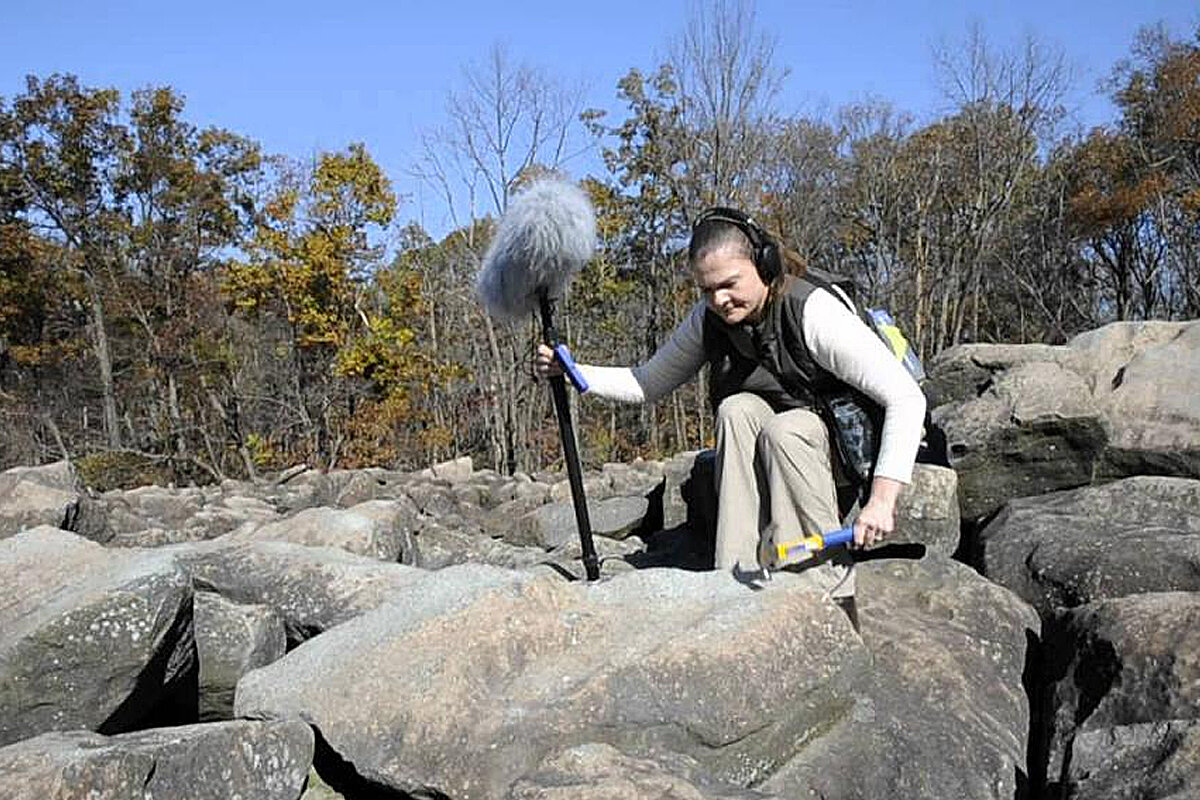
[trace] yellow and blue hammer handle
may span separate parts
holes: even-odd
[[[787,564],[803,558],[823,549],[848,543],[853,541],[854,528],[852,524],[839,530],[817,535],[807,536],[797,540],[776,545],[776,556],[778,564]]]

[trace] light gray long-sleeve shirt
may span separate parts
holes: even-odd
[[[822,288],[817,288],[806,299],[803,314],[803,337],[815,361],[841,380],[875,400],[886,410],[874,475],[911,483],[913,466],[921,438],[926,405],[924,395],[906,370],[874,332],[841,300]],[[608,367],[580,364],[580,369],[590,386],[590,393],[622,402],[655,402],[696,375],[707,359],[703,344],[704,302],[698,302],[668,339],[646,363],[633,367]]]

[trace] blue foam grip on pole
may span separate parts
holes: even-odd
[[[573,385],[581,394],[588,391],[589,385],[573,359],[566,345],[560,343],[553,348],[556,356],[563,368],[565,373]]]
[[[831,547],[849,543],[853,540],[853,535],[854,531],[853,524],[844,528],[824,534],[823,537],[825,547]]]

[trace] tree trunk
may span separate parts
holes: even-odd
[[[103,418],[108,447],[114,450],[121,448],[122,442],[115,393],[111,352],[107,333],[104,309],[98,288],[95,284],[95,278],[88,274],[87,285],[92,316],[93,334],[93,347],[99,370],[101,387]]]

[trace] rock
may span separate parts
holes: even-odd
[[[253,669],[270,664],[286,653],[287,636],[282,618],[267,606],[236,604],[212,592],[198,592],[195,596],[195,635],[199,666],[199,718],[201,722],[232,719],[234,689],[241,676]]]
[[[1200,720],[1173,721],[1117,726],[1078,734],[1073,741],[1072,756],[1065,789],[1068,796],[1074,800],[1153,800],[1171,798],[1192,798],[1200,795]]]
[[[243,529],[229,537],[235,541],[284,541],[311,546],[336,547],[350,552],[384,561],[411,563],[417,560],[412,534],[418,526],[418,513],[414,504],[406,498],[399,500],[376,500],[364,502],[347,509],[317,508],[303,510],[291,517],[250,529]]]
[[[163,545],[214,539],[242,527],[252,527],[278,519],[275,507],[260,499],[236,494],[223,494],[220,488],[204,488],[171,489],[155,486],[147,486],[131,490],[106,492],[100,499],[105,508],[110,539],[105,543],[115,546],[134,547],[154,547]],[[226,482],[226,490],[235,485],[231,482]]]
[[[806,575],[782,574],[758,592],[722,573],[651,570],[627,573],[593,584],[464,565],[432,573],[382,607],[305,643],[276,663],[246,675],[238,685],[236,707],[239,716],[310,719],[333,750],[365,778],[390,789],[462,798],[499,797],[551,755],[578,744],[604,744],[657,761],[679,755],[694,759],[713,780],[744,787],[755,784],[794,754],[800,743],[826,729],[852,705],[858,677],[866,674],[866,652],[846,619]]]
[[[648,497],[661,489],[665,475],[662,463],[639,461],[632,464],[608,463],[602,464],[601,473],[608,484],[611,496],[637,496]]]
[[[1034,611],[1009,592],[984,579],[962,564],[932,555],[920,560],[875,561],[858,565],[858,603],[863,638],[873,658],[853,707],[803,746],[793,760],[758,788],[786,797],[861,798],[989,798],[1012,800],[1024,775],[1030,718],[1029,705],[1022,683],[1030,641],[1041,627]]]
[[[966,520],[986,518],[1011,499],[1081,486],[1100,480],[1146,474],[1200,478],[1200,396],[1193,389],[1200,377],[1200,321],[1185,322],[1120,322],[1080,335],[1061,348],[1042,345],[963,345],[946,351],[931,362],[930,390],[941,401],[933,416],[947,432],[952,466],[959,472],[961,511]]]
[[[1070,360],[1070,354],[1066,347],[1037,344],[966,344],[949,348],[936,355],[927,365],[927,378],[923,386],[931,408],[950,403],[960,403],[976,399],[986,392],[996,375],[1014,367],[1031,362],[1042,362],[1060,365]]]
[[[367,469],[331,473],[330,484],[338,488],[328,504],[343,508],[351,507],[372,500],[398,500],[406,497],[405,491],[410,482],[408,473],[371,468]]]
[[[542,493],[526,493],[521,496],[506,502],[485,513],[480,520],[481,529],[485,534],[498,538],[502,538],[515,545],[537,545],[519,531],[521,520],[532,512],[546,504],[548,492]],[[438,517],[439,524],[446,526],[445,517]]]
[[[1195,636],[1200,623],[1200,593],[1162,592],[1101,600],[1064,612],[1058,650],[1052,654],[1050,676],[1059,678],[1054,687],[1055,711],[1049,749],[1049,779],[1070,782],[1082,779],[1082,772],[1109,758],[1120,758],[1128,749],[1143,753],[1155,747],[1162,753],[1171,749],[1136,740],[1137,731],[1119,729],[1132,725],[1200,720],[1200,682],[1197,678],[1197,666],[1200,662],[1200,637]],[[1084,741],[1086,769],[1075,764],[1075,743],[1086,734],[1094,734]]]
[[[307,780],[305,791],[299,800],[345,800],[345,796],[331,788],[321,777],[315,768],[310,770]]]
[[[515,544],[541,546],[548,549],[565,546],[578,541],[579,535],[573,502],[567,501],[542,506],[522,518],[514,530],[504,538]],[[642,529],[650,503],[645,497],[617,497],[604,500],[593,501],[589,498],[587,503],[590,526],[594,535],[621,540]]]
[[[17,467],[0,473],[0,539],[11,536],[23,530],[43,525],[69,530],[74,529],[79,521],[82,496],[77,474],[69,461],[65,460],[39,467]]]
[[[127,731],[157,718],[194,717],[197,667],[192,625],[192,592],[189,579],[168,553],[110,550],[75,535],[43,525],[0,541],[0,745],[52,731],[82,728],[108,733]]]
[[[473,463],[470,456],[465,456],[434,465],[430,468],[435,478],[452,484],[459,484],[467,482],[471,478],[473,470]]]
[[[457,512],[460,504],[449,486],[436,483],[422,482],[417,482],[410,485],[406,490],[408,495],[415,504],[421,514],[437,518],[441,518]]]
[[[382,562],[336,549],[311,547],[283,542],[263,542],[228,544],[218,542],[179,546],[174,551],[180,563],[185,566],[199,590],[216,592],[233,602],[268,606],[283,619],[290,644],[294,645],[380,605],[396,590],[405,587],[425,573],[407,565]]]
[[[1156,591],[1200,591],[1200,480],[1162,477],[1135,477],[1103,485],[1012,501],[981,534],[984,574],[1020,595],[1047,617],[1060,608],[1076,606],[1099,599]]]
[[[1168,475],[1200,478],[1200,395],[1196,390],[1200,382],[1200,323],[1143,323],[1139,326],[1110,326],[1082,335],[1072,342],[1074,349],[1094,348],[1102,353],[1116,351],[1122,364],[1111,371],[1097,371],[1094,391],[1109,430],[1109,443],[1098,472],[1103,476],[1121,477],[1140,474]]]
[[[589,502],[606,499],[612,496],[613,492],[612,478],[607,474],[586,473],[581,477],[585,495]],[[555,482],[549,489],[549,500],[556,503],[563,502],[571,502],[573,498],[569,478]]]
[[[661,527],[666,530],[685,524],[695,531],[703,530],[695,524],[702,518],[702,512],[698,513],[695,506],[715,501],[714,478],[715,450],[679,453],[663,465],[664,480],[662,500],[663,515]],[[715,504],[713,510],[713,520],[715,520]]]
[[[430,570],[439,570],[453,565],[469,563],[482,564],[511,569],[523,569],[547,561],[547,552],[541,547],[515,545],[487,535],[480,530],[467,528],[448,528],[436,522],[426,522],[415,536],[420,557],[415,566]]]
[[[961,514],[970,521],[991,514],[1010,499],[1089,484],[1107,440],[1100,411],[1082,377],[1058,364],[1031,361],[999,374],[979,398],[966,403],[939,406],[932,418],[944,428],[952,466],[958,474]]]
[[[268,800],[297,800],[312,760],[314,742],[312,731],[306,724],[296,721],[268,722],[238,721],[224,723],[155,729],[109,737],[85,731],[47,733],[0,749],[0,775],[4,776],[4,796],[10,800],[134,800],[138,798],[178,798],[223,800],[240,797]]]
[[[896,532],[888,540],[890,544],[916,543],[924,545],[928,551],[947,557],[951,556],[958,548],[960,533],[960,518],[957,491],[957,476],[954,470],[932,464],[917,464],[914,469],[912,483],[901,493],[896,512]]]
[[[508,795],[509,800],[658,800],[666,798],[685,800],[753,800],[772,796],[756,791],[719,783],[704,775],[695,761],[684,757],[672,759],[678,765],[673,769],[652,760],[626,755],[614,747],[604,744],[582,744],[547,759],[535,772],[517,782]]]

